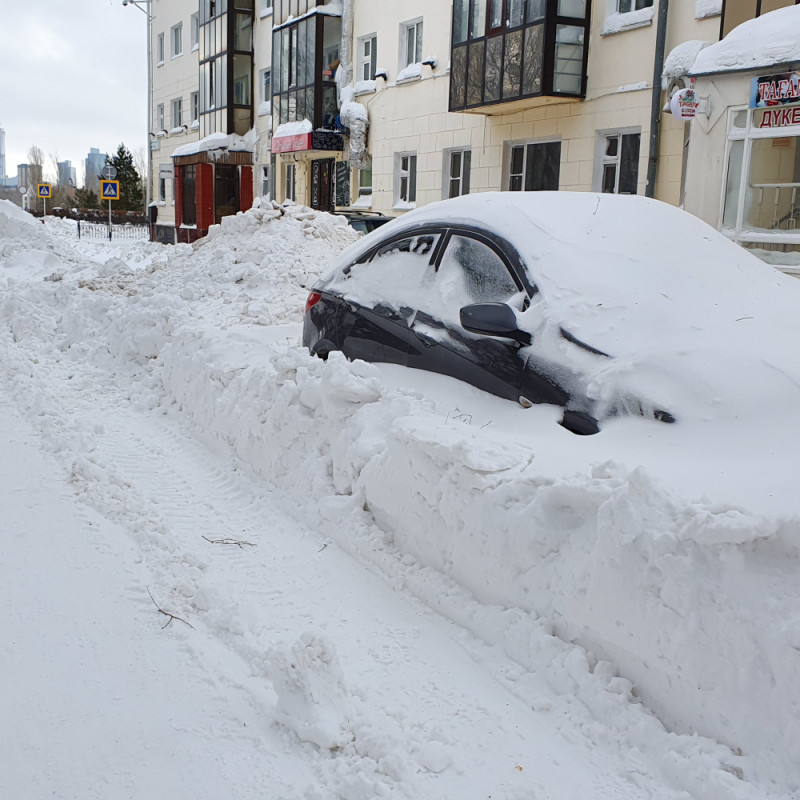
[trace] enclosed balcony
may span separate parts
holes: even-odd
[[[449,110],[488,114],[504,114],[547,103],[576,101],[585,97],[590,13],[590,0],[453,0],[453,18]]]
[[[299,19],[293,19],[273,28],[273,113],[279,126],[285,126],[289,123],[308,123],[311,129],[308,146],[299,147],[289,141],[292,150],[303,149],[339,150],[343,148],[343,136],[337,128],[338,105],[335,77],[339,64],[342,28],[341,17],[328,13],[318,13],[315,8]],[[280,143],[273,139],[273,152],[284,152]]]

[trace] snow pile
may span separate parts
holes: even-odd
[[[692,66],[690,74],[700,75],[737,70],[754,69],[800,61],[800,6],[794,5],[775,10],[744,22],[732,30],[720,41],[702,50]]]
[[[217,450],[233,452],[236,461],[306,521],[428,606],[484,641],[515,666],[502,679],[526,710],[551,718],[593,751],[629,753],[617,795],[655,796],[628,783],[656,763],[668,789],[660,797],[747,800],[797,791],[800,631],[796,584],[800,520],[784,506],[760,513],[752,509],[763,490],[791,497],[785,449],[763,454],[763,420],[746,425],[725,416],[727,398],[685,399],[687,419],[672,427],[637,418],[615,419],[597,437],[577,438],[557,425],[558,411],[548,407],[520,408],[444,378],[331,357],[319,362],[295,344],[306,290],[347,245],[359,252],[358,236],[338,218],[301,207],[258,202],[252,211],[225,219],[205,240],[171,249],[131,244],[128,253],[68,274],[59,282],[33,281],[2,304],[5,380],[56,452],[73,455],[71,483],[124,519],[161,555],[157,568],[172,580],[175,613],[195,614],[241,647],[256,676],[267,675],[275,692],[271,718],[324,752],[323,770],[350,770],[353,784],[331,780],[342,796],[370,800],[421,771],[447,777],[462,748],[448,731],[418,730],[414,715],[373,709],[352,689],[342,647],[316,632],[300,632],[255,654],[244,633],[248,623],[216,601],[203,564],[181,561],[157,524],[132,502],[123,474],[103,475],[97,464],[102,430],[70,427],[58,374],[84,394],[106,383],[119,386],[134,407],[158,417],[174,416]],[[657,346],[646,334],[651,317],[635,303],[655,297],[633,279],[628,294],[610,297],[607,315],[589,306],[607,287],[577,292],[581,258],[618,263],[621,278],[634,279],[631,256],[645,240],[654,254],[674,230],[659,230],[639,205],[626,207],[630,252],[618,253],[605,238],[613,228],[613,207],[603,197],[590,235],[575,260],[566,258],[576,219],[551,202],[555,239],[543,252],[529,223],[531,257],[537,264],[554,325],[565,310],[605,345],[623,347],[622,325],[634,325],[634,346]],[[736,294],[741,266],[733,249],[720,256],[701,248],[717,281],[695,280],[697,293]],[[745,317],[789,291],[776,274],[764,272]],[[521,218],[494,210],[490,199],[479,206],[512,242]],[[690,314],[674,337],[713,330]],[[786,441],[797,442],[791,417],[778,410]],[[400,730],[414,743],[409,756],[397,755]],[[716,405],[723,411],[705,420],[687,412]],[[735,470],[746,469],[752,488],[740,493]],[[642,700],[679,734],[669,733],[638,702]],[[654,294],[677,288],[664,271]],[[532,797],[530,785],[497,796]],[[769,363],[785,366],[777,341]],[[454,716],[477,714],[468,701]],[[266,561],[263,579],[269,585],[273,562]],[[337,586],[343,604],[352,587]],[[764,343],[760,320],[751,333]],[[536,769],[549,771],[549,752]],[[420,642],[402,645],[425,653]]]

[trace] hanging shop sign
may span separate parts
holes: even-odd
[[[688,87],[674,93],[670,101],[670,111],[675,118],[682,120],[692,119],[696,117],[700,102],[694,87]]]

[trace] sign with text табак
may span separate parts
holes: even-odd
[[[100,199],[105,200],[119,200],[119,181],[115,180],[100,180]]]

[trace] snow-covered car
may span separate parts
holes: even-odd
[[[452,376],[496,395],[528,405],[544,402],[564,407],[561,425],[578,434],[596,434],[603,420],[631,413],[668,423],[718,406],[720,398],[742,398],[741,383],[754,381],[769,396],[786,389],[776,376],[782,372],[800,385],[797,358],[777,366],[768,343],[781,341],[791,329],[798,338],[797,281],[783,276],[693,216],[664,203],[642,197],[559,192],[478,194],[430,204],[382,227],[380,231],[350,247],[309,294],[302,341],[312,353],[322,357],[338,349],[350,359],[393,363]]]

